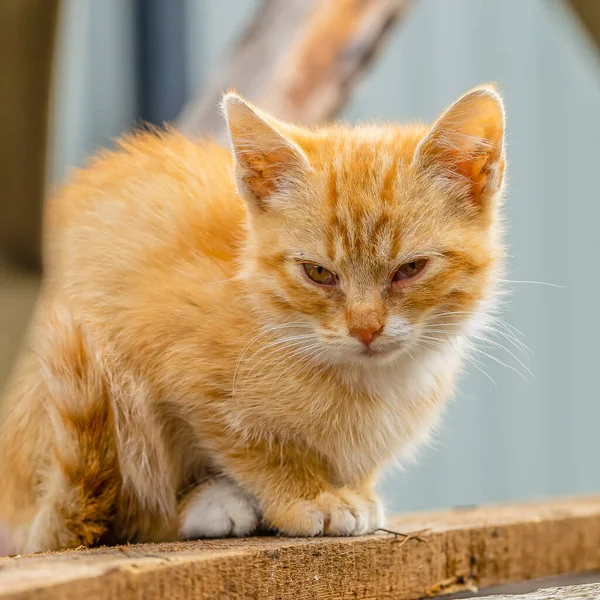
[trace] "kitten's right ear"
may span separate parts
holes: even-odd
[[[238,190],[241,196],[246,199],[252,208],[267,209],[271,200],[304,172],[310,170],[308,160],[300,148],[277,129],[277,122],[250,105],[235,94],[227,93],[223,100],[223,108],[226,118],[236,164],[236,177]]]

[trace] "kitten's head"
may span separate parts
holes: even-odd
[[[493,296],[502,253],[497,213],[504,172],[504,112],[501,98],[492,85],[471,90],[446,110],[433,125],[332,127],[309,130],[279,122],[231,93],[223,100],[235,157],[237,186],[248,207],[249,233],[243,276],[266,325],[280,328],[281,334],[290,335],[299,351],[333,362],[371,364],[425,348],[435,348],[454,335],[466,333]]]

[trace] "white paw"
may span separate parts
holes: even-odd
[[[256,507],[251,497],[235,484],[223,478],[219,478],[201,485],[188,500],[180,518],[180,526],[179,535],[180,539],[213,538],[232,536],[241,537],[251,534],[257,527],[259,520],[259,515]]]

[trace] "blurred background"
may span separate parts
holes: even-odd
[[[433,446],[422,450],[418,463],[390,471],[381,486],[390,508],[397,511],[516,500],[600,491],[600,392],[599,313],[600,203],[596,171],[600,167],[600,63],[595,39],[600,39],[600,2],[590,1],[530,0],[413,0],[380,28],[386,39],[360,79],[352,79],[336,105],[338,117],[349,121],[431,119],[462,93],[478,83],[497,81],[505,97],[508,117],[509,186],[506,205],[510,251],[509,280],[512,293],[503,318],[522,333],[533,354],[526,363],[533,375],[502,348],[489,344],[480,358],[489,377],[474,367],[468,369]],[[114,137],[145,122],[159,123],[179,118],[180,126],[201,131],[206,122],[218,123],[213,96],[204,92],[211,84],[216,90],[235,81],[223,81],[232,52],[245,53],[254,31],[246,25],[275,0],[0,0],[0,324],[0,386],[5,382],[35,299],[40,277],[40,225],[44,197],[96,149],[111,145]],[[264,50],[271,60],[280,50],[277,45]],[[352,46],[348,61],[365,48]],[[301,0],[288,0],[288,5],[303,8]],[[194,111],[203,105],[204,121]]]

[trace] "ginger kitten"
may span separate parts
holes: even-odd
[[[10,528],[14,551],[29,552],[103,543],[251,534],[261,523],[288,535],[355,535],[373,531],[383,524],[383,509],[372,487],[380,470],[393,456],[409,454],[437,422],[468,347],[468,335],[482,326],[495,297],[502,256],[499,204],[504,170],[504,121],[502,100],[493,86],[482,86],[461,97],[433,125],[329,126],[308,130],[275,120],[232,93],[223,100],[234,155],[209,141],[192,141],[173,131],[124,137],[118,151],[102,153],[49,202],[46,221],[44,285],[30,333],[30,344],[20,357],[0,415],[0,520]]]

